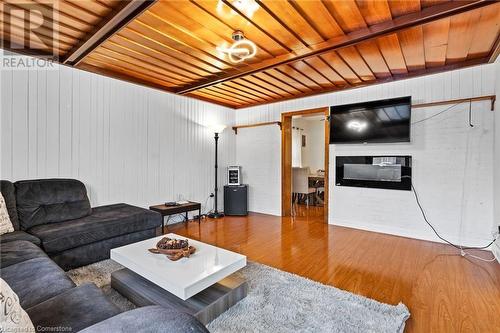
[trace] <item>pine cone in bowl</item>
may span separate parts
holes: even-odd
[[[157,248],[160,249],[181,249],[188,248],[189,246],[188,241],[187,239],[183,240],[177,239],[171,239],[167,237],[163,237],[157,244]]]

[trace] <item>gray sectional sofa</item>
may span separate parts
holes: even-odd
[[[0,181],[1,190],[4,197],[15,231],[12,235],[8,234],[0,236],[0,243],[9,240],[27,240],[41,246],[44,251],[61,267],[66,270],[92,263],[108,258],[110,249],[149,238],[155,237],[157,228],[161,227],[161,216],[156,212],[122,203],[91,208],[84,184],[78,180],[70,179],[42,179],[38,180],[24,180],[13,183],[4,180]]]
[[[0,275],[19,297],[21,306],[26,310],[37,332],[50,332],[54,331],[95,333],[102,332],[181,332],[204,333],[208,332],[204,326],[194,316],[174,310],[158,306],[149,306],[123,312],[116,306],[92,283],[76,286],[61,268],[45,254],[43,250],[33,243],[26,240],[3,241],[0,245]]]
[[[155,236],[155,231],[161,224],[161,218],[158,214],[138,207],[122,204],[91,208],[82,182],[69,179],[48,179],[15,182],[1,181],[0,185],[11,221],[16,231],[0,236],[0,275],[19,297],[21,306],[25,309],[38,332],[57,331],[86,332],[185,332],[202,333],[209,332],[197,319],[188,314],[158,306],[149,306],[122,312],[93,284],[75,285],[63,270],[95,262],[110,257],[108,249]]]

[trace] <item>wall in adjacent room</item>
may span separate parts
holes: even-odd
[[[87,186],[92,205],[124,202],[145,207],[150,205],[183,198],[205,203],[208,196],[213,191],[214,145],[213,133],[204,126],[212,122],[230,125],[234,123],[234,110],[189,98],[175,95],[63,66],[56,66],[55,69],[17,70],[1,70],[1,179],[13,180],[53,177],[68,177],[80,179]],[[225,129],[219,141],[220,188],[224,183],[226,166],[235,162],[235,142],[233,130]],[[213,207],[209,199],[208,206]]]
[[[309,167],[311,173],[316,173],[318,169],[324,169],[324,142],[325,138],[324,121],[320,120],[325,116],[315,116],[309,117],[292,118],[292,125],[303,129],[302,134],[306,136],[306,146],[302,148],[302,167]]]
[[[342,187],[334,186],[335,155],[409,154],[413,156],[413,169],[414,183],[429,219],[443,236],[453,241],[471,245],[484,245],[485,241],[490,240],[494,227],[493,172],[494,112],[490,112],[490,105],[488,101],[472,103],[474,128],[468,126],[468,104],[458,105],[448,111],[429,120],[412,126],[412,142],[407,144],[353,145],[330,145],[330,184],[329,223],[429,240],[438,240],[423,220],[415,201],[412,192]],[[495,94],[495,64],[489,64],[460,70],[321,95],[237,110],[236,119],[238,125],[279,120],[282,112],[411,95],[414,103],[418,103]],[[280,194],[279,183],[274,180],[280,169],[280,158],[260,166],[261,172],[244,180],[252,186],[256,184],[254,196],[266,195],[274,206],[265,209],[280,212]],[[241,140],[239,133],[236,143],[237,161],[243,168],[252,169],[255,165],[247,152],[258,150],[257,144],[249,140]],[[274,133],[259,140],[258,147],[273,147],[272,153],[279,156],[280,150],[275,141],[281,140],[277,128],[269,128]],[[439,113],[449,106],[413,109],[413,122]],[[244,135],[250,136],[255,135],[254,129],[249,127]],[[260,208],[250,202],[251,207]]]

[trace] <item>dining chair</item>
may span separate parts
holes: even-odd
[[[309,167],[304,167],[300,168],[295,166],[292,170],[293,177],[292,178],[292,186],[293,202],[297,202],[300,196],[306,195],[306,204],[309,205],[309,199],[310,195],[316,192],[316,188],[309,187]],[[313,199],[314,201],[314,196]]]

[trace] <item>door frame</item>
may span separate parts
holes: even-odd
[[[307,115],[324,113],[325,117],[325,131],[324,160],[325,178],[324,213],[325,223],[328,223],[329,181],[329,138],[330,134],[329,117],[329,107],[323,107],[319,108],[309,109],[297,111],[285,112],[281,114],[281,125],[282,129],[281,134],[281,186],[282,216],[292,216],[292,130],[292,117],[299,115]]]

